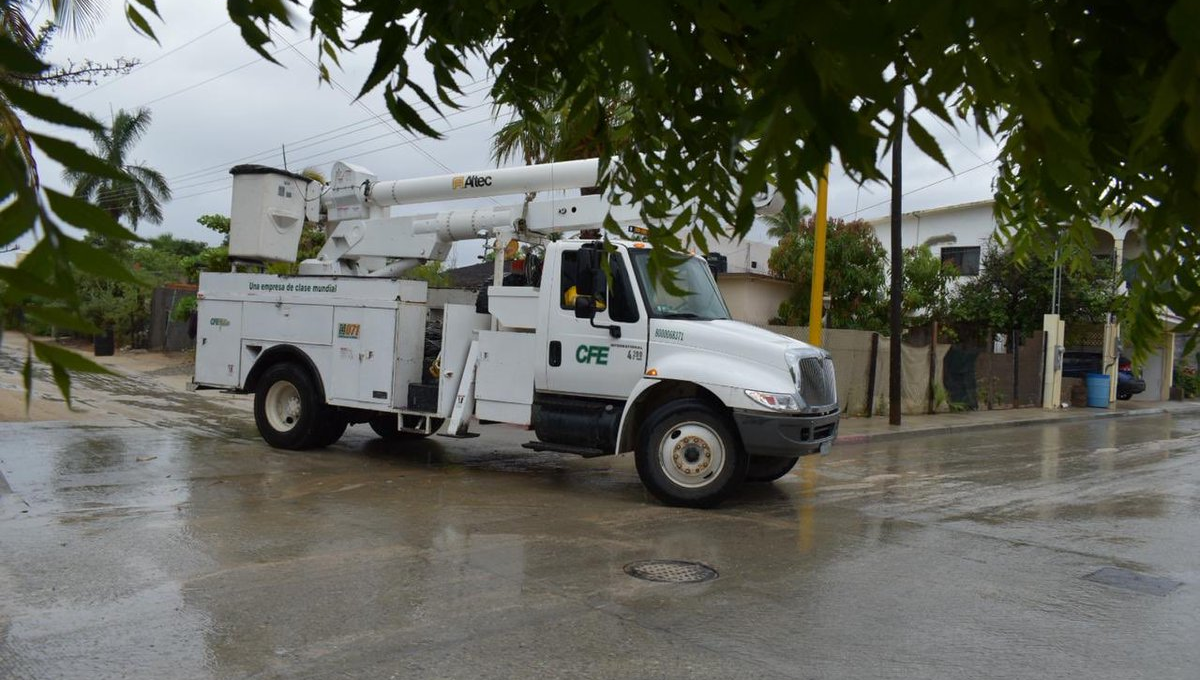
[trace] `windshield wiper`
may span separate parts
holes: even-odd
[[[657,314],[658,318],[673,319],[700,319],[709,320],[708,317],[703,317],[697,314],[690,312],[665,312]]]

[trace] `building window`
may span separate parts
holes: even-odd
[[[981,249],[978,245],[968,247],[942,247],[940,252],[942,262],[948,262],[954,265],[960,276],[974,276],[979,274]]]

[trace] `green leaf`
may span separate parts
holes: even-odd
[[[5,293],[6,298],[14,301],[22,299],[28,296],[39,296],[56,300],[69,300],[73,294],[73,290],[66,290],[47,281],[43,277],[34,275],[19,268],[13,268],[0,266],[0,281],[7,283],[9,288]]]
[[[38,207],[35,201],[18,199],[0,212],[0,245],[6,245],[13,242],[22,235],[34,229],[38,215]]]
[[[360,90],[358,97],[362,97],[372,90],[393,72],[397,72],[397,77],[401,79],[406,78],[407,64],[403,61],[408,45],[408,32],[402,27],[394,27],[384,34],[377,49],[375,61]]]
[[[52,376],[55,382],[66,403],[69,410],[71,406],[71,379],[69,374],[61,365],[51,363]]]
[[[1195,59],[1186,53],[1182,53],[1175,56],[1160,81],[1134,143],[1135,147],[1143,145],[1153,136],[1159,134],[1164,123],[1181,103],[1187,84],[1191,82]]]
[[[39,93],[14,82],[0,81],[0,90],[14,106],[40,119],[60,125],[91,130],[99,130],[104,128],[99,122],[54,98]]]
[[[909,136],[921,151],[951,172],[953,171],[935,139],[914,117],[910,116],[908,120]]]
[[[129,24],[137,32],[152,39],[157,43],[159,42],[152,28],[149,23],[139,11],[137,11],[132,3],[126,4],[126,17]]]
[[[107,252],[80,241],[64,238],[60,246],[60,250],[73,267],[106,279],[125,282],[144,286],[145,282],[135,276],[127,266]]]
[[[41,61],[25,47],[19,44],[7,35],[0,35],[0,63],[6,72],[35,75],[43,72],[50,67]]]
[[[75,311],[61,307],[33,306],[22,307],[26,315],[40,320],[51,326],[88,334],[98,333],[99,329],[95,325],[83,318]]]
[[[96,175],[119,181],[128,181],[129,177],[103,159],[93,155],[77,146],[71,142],[30,132],[30,137],[41,150],[68,169]]]
[[[31,348],[27,348],[26,358],[22,370],[22,379],[25,395],[25,403],[27,414],[31,405],[32,389],[33,385],[33,360],[31,352]]]
[[[157,8],[155,0],[131,0],[141,5],[160,18],[161,16]]]
[[[394,94],[390,89],[385,94],[385,101],[388,109],[396,120],[407,129],[415,131],[427,136],[432,139],[441,139],[442,135],[427,124],[416,110]]]
[[[120,224],[105,211],[82,199],[60,193],[47,188],[46,193],[51,207],[58,216],[73,226],[89,230],[107,237],[120,240],[139,242],[144,240]]]
[[[55,345],[35,340],[31,340],[34,352],[38,359],[50,365],[57,365],[69,371],[81,373],[91,373],[115,375],[113,371],[79,354]]]

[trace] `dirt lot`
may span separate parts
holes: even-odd
[[[112,375],[78,375],[72,382],[72,400],[69,407],[46,366],[35,361],[33,392],[27,408],[22,373],[27,354],[27,342],[23,335],[7,331],[0,346],[0,422],[72,421],[77,422],[111,421],[114,417],[141,422],[162,416],[161,394],[152,399],[137,399],[140,384],[147,394],[165,391],[180,396],[181,404],[196,401],[213,408],[249,410],[250,404],[247,397],[186,392],[186,387],[191,378],[194,356],[192,352],[150,352],[143,350],[123,350],[110,357],[93,357],[90,344],[78,341],[66,341],[59,345],[93,360],[112,371]]]

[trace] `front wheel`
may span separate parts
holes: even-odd
[[[320,446],[322,438],[328,435],[323,426],[324,408],[309,372],[299,365],[292,363],[280,363],[268,368],[259,381],[255,394],[254,410],[256,424],[263,439],[272,447],[291,450],[301,450]]]
[[[685,399],[662,405],[650,415],[636,451],[636,464],[640,479],[651,494],[666,504],[702,508],[714,507],[736,491],[746,477],[747,457],[728,418],[699,399]]]
[[[792,470],[800,458],[796,457],[750,456],[746,481],[751,482],[772,482],[778,480]]]

